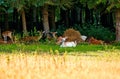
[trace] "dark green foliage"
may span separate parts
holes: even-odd
[[[80,31],[81,34],[84,35],[89,36],[87,37],[92,37],[92,36],[98,39],[103,40],[108,42],[116,40],[115,39],[115,32],[112,31],[107,28],[104,27],[100,25],[84,24],[82,26],[76,25],[73,27]]]
[[[64,32],[67,28],[63,25],[59,25],[57,29],[57,35],[59,36],[63,35]]]
[[[116,46],[120,46],[120,42],[113,42],[112,45]]]

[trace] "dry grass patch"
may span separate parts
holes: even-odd
[[[33,54],[35,55],[21,53],[19,54],[0,54],[0,79],[119,79],[120,77],[120,60],[119,58],[120,56],[112,53],[112,56],[111,54],[107,55],[93,56],[88,56],[84,55],[80,56],[66,55],[61,56],[55,55],[50,55],[46,54],[42,55]],[[119,52],[118,50],[117,54]]]

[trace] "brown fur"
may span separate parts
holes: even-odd
[[[56,32],[50,32],[51,34],[52,35],[48,34],[47,33],[47,38],[49,41],[52,40],[56,40],[57,38],[56,34],[58,33]]]
[[[105,43],[103,42],[105,41],[94,39],[96,38],[92,37],[88,39],[88,42],[91,44],[95,44],[96,45]]]
[[[81,35],[79,31],[73,30],[75,29],[69,28],[71,29],[68,29],[64,32],[63,37],[67,37],[66,41],[76,41],[78,43],[83,42],[82,38],[81,40]]]
[[[8,41],[4,41],[3,39],[0,39],[0,44],[11,44],[14,43],[10,40]]]
[[[56,44],[60,45],[62,42],[62,38],[64,37],[60,36],[59,36],[56,41]]]
[[[2,31],[2,36],[5,37],[9,37],[13,43],[12,31],[4,31],[3,33]]]
[[[42,33],[40,31],[38,36],[27,36],[21,39],[20,40],[20,41],[25,42],[36,42],[40,40],[42,36]]]

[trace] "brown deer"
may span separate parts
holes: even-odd
[[[57,39],[57,35],[56,37],[57,32],[49,32],[47,35],[47,39],[50,40],[56,40]]]
[[[4,38],[4,43],[7,43],[8,40],[7,39],[8,36],[12,42],[13,43],[12,31],[4,31],[3,33],[2,31],[3,40]]]
[[[37,42],[41,39],[42,35],[42,32],[38,31],[39,35],[37,36],[26,36],[19,41],[26,42]]]
[[[63,37],[61,36],[59,36],[56,41],[56,44],[60,45],[61,43],[62,45],[62,41]]]
[[[49,32],[43,31],[43,35],[41,39],[44,40],[48,39],[46,40],[50,41],[53,40],[57,40],[57,34],[56,36],[57,32]]]
[[[104,44],[104,41],[95,39],[94,37],[90,37],[88,40],[88,43],[97,45],[100,44]]]

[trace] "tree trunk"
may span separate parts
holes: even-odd
[[[120,8],[118,9],[117,9],[115,14],[116,16],[116,41],[118,42],[119,41],[120,43]]]
[[[83,13],[82,15],[83,10],[81,6],[78,13],[79,14],[78,17],[79,17],[78,20],[78,24],[82,25],[82,23]]]
[[[65,19],[65,25],[66,27],[70,27],[69,22],[69,10],[66,10],[65,13],[65,17],[64,15]]]
[[[13,25],[15,30],[19,32],[21,29],[20,24],[19,26],[18,14],[17,9],[14,8],[13,17],[13,24],[11,25]]]
[[[103,26],[108,28],[113,31],[115,31],[115,27],[113,27],[114,25],[113,17],[113,13],[111,12],[109,13],[103,13],[100,18],[100,22]]]
[[[86,3],[85,12],[85,21],[86,23],[90,23],[90,11]]]
[[[32,19],[33,23],[33,26],[36,27],[37,30],[37,8],[35,7],[32,8],[33,12],[33,21]]]
[[[44,31],[49,32],[50,31],[49,26],[48,13],[48,5],[44,5],[42,9],[42,13],[43,23]]]
[[[1,33],[1,26],[0,29],[0,38],[2,38]]]
[[[33,7],[33,23],[36,23],[37,22],[37,18],[36,20],[37,16],[37,8],[35,7]]]
[[[61,9],[60,12],[61,23],[64,24],[65,27],[69,28],[69,10],[65,10]]]
[[[22,8],[21,12],[22,20],[23,29],[23,33],[26,37],[28,35],[27,32],[26,20],[24,8],[23,10]]]
[[[50,6],[49,17],[49,24],[51,28],[51,29],[55,31],[56,30],[55,19],[55,7],[54,6]]]
[[[76,25],[79,17],[77,12],[79,11],[79,8],[73,8],[71,11],[70,21],[70,25],[73,26],[75,23]]]
[[[5,22],[4,20],[5,24],[5,30],[9,30],[9,26],[8,17],[8,13],[6,11],[5,16],[5,20],[4,18]]]
[[[77,10],[77,16],[78,16],[77,20],[77,24],[82,24],[82,8],[78,7]]]

